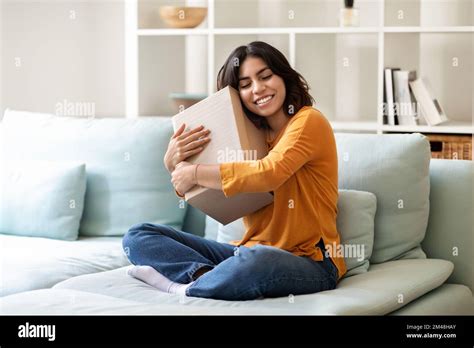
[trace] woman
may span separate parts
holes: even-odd
[[[177,194],[182,195],[195,185],[222,190],[227,197],[244,192],[274,192],[274,202],[245,217],[246,232],[242,240],[225,243],[209,240],[165,226],[146,223],[133,226],[124,237],[123,245],[133,266],[128,270],[129,274],[163,291],[189,296],[229,300],[250,300],[265,297],[275,297],[318,292],[335,288],[339,279],[347,272],[343,257],[323,252],[329,243],[334,251],[340,242],[336,225],[338,190],[336,145],[332,128],[324,116],[311,106],[315,100],[309,95],[306,80],[291,67],[282,53],[266,43],[257,41],[237,48],[230,55],[218,74],[217,89],[230,85],[238,90],[246,115],[258,127],[266,132],[269,154],[257,163],[243,162],[193,165],[183,160],[201,151],[209,140],[207,131],[201,127],[185,132],[183,124],[173,136],[164,160]]]

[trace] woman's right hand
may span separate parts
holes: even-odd
[[[202,151],[204,147],[210,140],[210,138],[206,136],[210,133],[210,130],[206,130],[202,125],[196,128],[186,132],[184,132],[186,125],[183,123],[177,131],[173,135],[170,140],[167,151],[164,157],[164,163],[167,170],[171,173],[174,171],[176,165],[182,161],[186,160],[187,158],[196,154]]]

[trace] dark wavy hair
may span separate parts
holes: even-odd
[[[283,106],[283,109],[288,117],[292,117],[304,106],[312,106],[315,101],[313,97],[309,94],[309,86],[306,80],[297,71],[292,68],[284,55],[278,50],[272,46],[262,41],[254,41],[244,46],[240,46],[233,50],[219,71],[217,78],[217,90],[230,86],[239,91],[239,70],[240,66],[248,56],[261,58],[274,73],[283,79],[286,91],[286,95]],[[242,102],[242,106],[248,118],[260,129],[271,129],[265,117],[260,116],[247,109]]]

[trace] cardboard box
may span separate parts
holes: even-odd
[[[238,92],[233,88],[228,86],[172,117],[173,126],[175,131],[185,122],[188,131],[202,125],[211,131],[209,135],[211,140],[200,153],[186,159],[189,163],[213,164],[261,159],[267,155],[268,151],[264,133],[256,127],[245,115]],[[254,212],[263,207],[273,202],[273,195],[269,193],[247,193],[237,194],[232,197],[226,198],[223,191],[197,186],[185,193],[185,201],[225,225],[237,219]]]

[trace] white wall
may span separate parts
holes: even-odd
[[[52,1],[23,1],[3,0],[0,21],[2,26],[0,71],[2,90],[0,110],[2,116],[5,108],[54,113],[58,103],[87,103],[94,106],[96,116],[125,116],[124,73],[124,32],[123,1],[74,1],[70,0]]]

